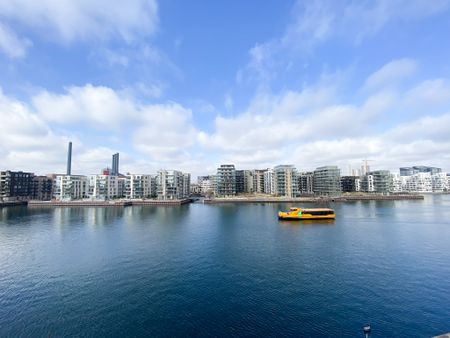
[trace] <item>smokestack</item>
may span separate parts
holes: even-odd
[[[71,175],[71,168],[72,152],[72,142],[69,142],[68,146],[68,150],[67,167],[67,175]]]

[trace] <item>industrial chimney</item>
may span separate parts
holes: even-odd
[[[67,165],[67,175],[71,175],[71,168],[72,152],[72,142],[69,142],[68,146],[68,150]]]

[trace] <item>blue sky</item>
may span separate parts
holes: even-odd
[[[186,170],[194,175],[212,173],[220,163],[233,163],[244,169],[269,167],[284,163],[294,164],[301,170],[309,170],[321,165],[332,164],[340,166],[345,174],[349,167],[359,167],[363,158],[370,159],[372,168],[396,170],[401,166],[420,164],[438,166],[450,170],[450,0],[298,1],[232,1],[130,0],[126,1],[44,0],[4,0],[0,5],[0,167],[45,173],[64,172],[66,144],[71,139],[74,144],[73,172],[82,174],[95,173],[110,163],[112,153],[121,152],[121,172],[152,173],[161,168]]]

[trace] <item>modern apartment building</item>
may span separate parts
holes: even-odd
[[[374,192],[383,194],[387,194],[391,192],[392,190],[392,180],[391,173],[387,170],[378,170],[376,171],[372,171],[368,174],[373,177],[373,186]]]
[[[204,195],[209,194],[214,192],[214,181],[212,176],[198,176],[197,179],[197,184],[200,186],[201,192]]]
[[[216,180],[216,196],[232,196],[236,195],[236,172],[234,164],[223,164],[217,169]]]
[[[265,194],[274,195],[275,193],[275,187],[274,170],[269,168],[270,169],[265,170],[264,175],[264,192]]]
[[[90,198],[98,200],[107,200],[122,197],[122,195],[119,195],[119,180],[118,176],[108,175],[90,175],[89,178],[89,192],[88,194]]]
[[[15,171],[6,170],[0,172],[0,199],[5,201],[12,200],[28,200],[32,198],[33,192],[33,180],[34,174],[29,172]]]
[[[35,200],[40,200],[47,201],[52,199],[53,193],[53,180],[51,177],[45,176],[34,176],[33,179],[32,199]]]
[[[297,195],[296,168],[292,165],[279,165],[274,168],[274,192],[277,196],[294,197]]]
[[[54,188],[53,190],[54,198],[58,200],[67,201],[87,198],[89,190],[89,181],[86,176],[78,175],[56,175],[53,184]]]
[[[430,173],[431,175],[439,173],[443,172],[442,171],[442,169],[437,167],[421,166],[414,166],[410,167],[401,167],[400,170],[400,176],[409,176],[420,173]]]
[[[125,183],[125,198],[130,199],[139,199],[150,198],[154,197],[156,192],[155,185],[155,180],[154,176],[145,174],[130,174],[126,176]]]
[[[314,177],[314,173],[312,172],[300,172],[302,173],[298,173],[297,177],[298,185],[298,194],[301,195],[310,195],[314,193],[313,188],[314,188],[313,183]]]
[[[157,195],[158,199],[162,200],[181,199],[189,197],[190,193],[190,174],[175,170],[160,170],[157,175],[156,180]]]
[[[263,170],[255,169],[257,170],[253,170],[253,192],[256,193],[260,194],[264,193],[265,181],[265,173],[267,170],[268,169]]]
[[[358,177],[356,176],[341,176],[341,188],[342,192],[356,192],[356,181]]]
[[[314,194],[321,195],[340,195],[341,191],[340,169],[336,166],[324,166],[317,168],[314,172],[314,178],[313,185],[314,189]]]
[[[245,192],[245,171],[243,170],[235,170],[235,186],[236,194],[241,194]]]

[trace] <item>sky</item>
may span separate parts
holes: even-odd
[[[344,175],[367,159],[372,169],[386,169],[397,172],[400,166],[423,165],[438,166],[450,172],[450,0],[383,0],[339,1],[249,0],[244,1],[168,0],[0,0],[0,169],[31,171],[40,174],[65,172],[67,143],[73,141],[72,173],[93,174],[110,165],[112,153],[119,152],[121,173],[155,173],[160,169],[178,169],[196,175],[213,174],[221,163],[233,163],[240,169],[266,168],[281,164],[294,164],[301,172],[325,165],[338,165]]]

